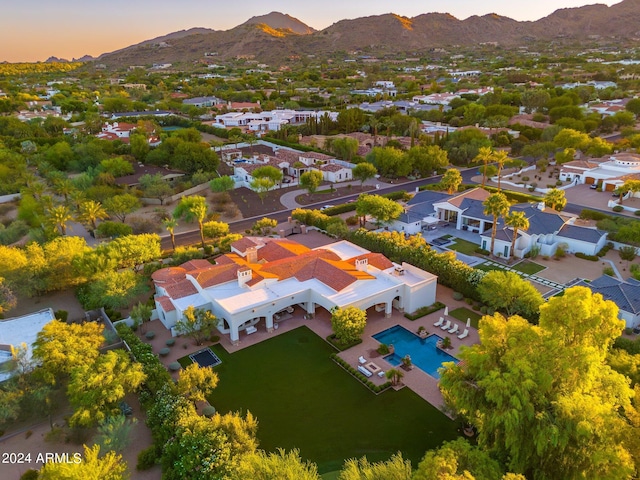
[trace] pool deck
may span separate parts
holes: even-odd
[[[444,314],[443,309],[416,320],[412,321],[404,317],[404,313],[394,309],[390,318],[385,318],[384,313],[376,312],[373,308],[368,310],[367,324],[362,339],[362,343],[338,354],[355,369],[360,365],[358,360],[361,355],[369,362],[373,362],[384,371],[395,367],[387,362],[377,351],[379,342],[371,336],[395,325],[400,325],[415,333],[420,326],[424,326],[429,334],[434,333],[443,336],[448,335],[433,324]],[[291,317],[278,324],[278,329],[268,332],[263,320],[256,325],[257,332],[250,334],[240,331],[240,342],[236,345],[232,344],[228,335],[220,334],[220,343],[230,354],[304,325],[324,339],[333,333],[330,320],[330,312],[318,307],[315,318],[308,320],[303,319],[304,311],[297,306]],[[399,368],[403,375],[402,384],[445,413],[444,401],[438,386],[438,380],[416,367],[408,371]],[[175,346],[171,347],[169,355],[160,358],[165,366],[181,357],[191,354],[211,345],[209,341],[197,347],[190,338],[177,337]],[[146,343],[150,343],[156,353],[166,346],[165,342],[171,335],[158,320],[145,324],[145,331],[153,331],[157,334],[154,339],[148,340],[139,331],[138,336]],[[479,342],[478,331],[471,326],[468,337],[460,341],[457,336],[466,326],[449,315],[448,319],[459,324],[458,334],[449,335],[453,348],[447,351],[456,358],[461,346],[469,346]],[[437,291],[437,300],[443,303],[451,310],[460,307],[469,307],[465,302],[453,300],[451,289],[438,284]],[[368,379],[376,385],[385,383],[388,379],[373,375]],[[173,378],[177,378],[177,373],[172,373]]]

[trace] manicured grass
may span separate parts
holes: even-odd
[[[447,247],[451,249],[467,255],[475,255],[475,250],[480,246],[476,244],[463,239],[456,238],[455,242]]]
[[[453,317],[462,322],[466,324],[467,319],[470,318],[471,320],[471,326],[477,329],[479,320],[482,318],[482,315],[464,307],[460,307],[449,312],[449,316]]]
[[[219,344],[211,347],[223,363],[213,369],[219,374],[219,384],[209,402],[220,412],[251,411],[259,421],[258,438],[262,449],[273,451],[280,446],[286,449],[299,448],[301,457],[317,463],[320,474],[340,470],[346,458],[366,456],[371,461],[385,460],[398,450],[416,466],[427,450],[438,446],[444,441],[457,438],[456,424],[406,387],[398,392],[391,390],[376,396],[331,360],[328,356],[335,350],[306,327],[301,327],[230,355]],[[180,360],[184,364],[190,363],[187,357]]]
[[[512,267],[513,269],[523,273],[531,275],[539,272],[545,269],[546,267],[536,263],[529,260],[525,260]]]
[[[487,272],[495,270],[504,270],[500,267],[495,265],[483,263],[484,264],[479,264],[473,267],[476,269],[481,270]]]

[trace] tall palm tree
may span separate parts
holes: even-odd
[[[372,117],[369,121],[369,125],[373,133],[373,147],[377,146],[377,142],[378,128],[380,126],[380,122],[376,117]]]
[[[409,125],[407,132],[409,134],[411,141],[410,146],[414,148],[416,133],[420,131],[418,123],[416,119],[413,119]]]
[[[175,236],[174,232],[176,227],[177,227],[178,223],[176,219],[172,217],[168,217],[170,218],[167,218],[162,222],[164,226],[169,233],[171,238],[172,246],[172,247],[174,251],[176,247],[175,240]]]
[[[498,218],[506,216],[509,211],[510,205],[508,199],[504,194],[498,192],[490,195],[483,203],[485,215],[491,215],[493,218],[493,222],[491,236],[490,256],[494,256],[495,239],[497,232]]]
[[[493,149],[490,147],[481,147],[477,155],[473,160],[474,163],[478,163],[482,162],[484,166],[482,174],[483,174],[482,184],[482,188],[485,189],[487,168],[489,164],[493,159]]]
[[[508,160],[508,155],[506,151],[502,150],[493,153],[492,157],[492,161],[497,164],[498,172],[498,191],[502,190],[501,189],[501,171],[505,164]]]
[[[73,216],[69,208],[65,205],[60,205],[53,207],[48,210],[48,221],[55,227],[59,229],[61,235],[66,235],[66,224],[72,220],[73,220]]]
[[[512,228],[512,240],[510,252],[510,258],[514,256],[514,252],[517,235],[519,230],[526,231],[529,227],[529,222],[524,212],[520,211],[515,211],[508,214],[505,219],[505,223]]]
[[[101,203],[93,200],[88,200],[80,204],[79,213],[80,211],[79,219],[84,222],[89,223],[94,231],[97,227],[97,220],[102,220],[108,217],[108,213],[104,208]]]

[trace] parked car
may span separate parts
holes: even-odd
[[[597,189],[598,187],[598,185],[596,184],[591,184],[590,187],[590,189]]]
[[[329,208],[331,208],[334,206],[332,205],[326,205],[322,207],[321,206],[320,211],[323,211]]]

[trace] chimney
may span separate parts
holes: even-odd
[[[246,267],[242,267],[237,270],[237,273],[238,283],[240,287],[244,287],[248,281],[252,280],[252,271],[250,268]]]
[[[367,271],[368,267],[368,260],[366,257],[356,258],[355,264],[356,270],[361,271]]]
[[[247,248],[246,253],[246,261],[249,263],[257,263],[258,259],[257,258],[257,248],[254,246],[252,246]]]

